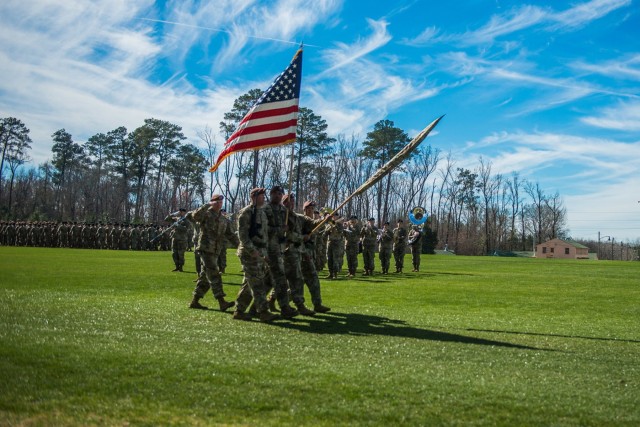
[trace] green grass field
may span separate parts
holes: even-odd
[[[327,314],[267,324],[232,320],[231,313],[187,309],[195,279],[193,254],[187,253],[186,273],[172,273],[171,253],[156,253],[1,247],[0,256],[0,425],[390,425],[640,425],[640,262],[538,260],[521,258],[424,256],[421,272],[322,282],[324,302],[334,310]],[[233,299],[242,280],[237,259],[231,250],[224,288]],[[211,293],[202,302],[214,307]]]

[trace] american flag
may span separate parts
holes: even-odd
[[[295,141],[296,135],[299,99],[302,68],[302,49],[299,49],[289,65],[276,79],[272,85],[267,89],[239,124],[237,129],[225,143],[223,151],[219,155],[215,164],[208,171],[213,173],[228,156],[238,151],[255,150],[291,143]]]

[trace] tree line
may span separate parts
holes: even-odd
[[[188,144],[180,126],[151,117],[132,132],[123,127],[91,136],[86,142],[79,143],[63,128],[52,133],[50,159],[38,165],[30,165],[31,140],[28,127],[18,119],[11,117],[0,119],[0,187],[1,217],[6,220],[38,220],[137,223],[158,223],[168,213],[180,207],[191,209],[205,203],[214,191],[225,195],[225,209],[234,213],[247,203],[249,191],[254,186],[282,185],[297,194],[298,209],[305,200],[313,200],[321,207],[334,208],[410,141],[408,134],[389,120],[380,120],[363,140],[356,135],[330,137],[326,120],[308,108],[300,107],[297,141],[291,145],[252,152],[240,152],[229,157],[213,175],[206,171],[214,162],[221,147],[217,140],[226,140],[262,93],[258,88],[238,97],[219,125],[219,133],[206,126],[198,135],[199,140]],[[379,224],[389,220],[393,225],[399,217],[408,223],[408,212],[418,205],[429,213],[428,229],[433,246],[464,254],[480,255],[504,251],[532,251],[535,244],[556,237],[567,237],[566,209],[559,193],[547,193],[538,183],[522,179],[516,172],[508,176],[493,172],[491,162],[481,158],[473,169],[463,168],[453,156],[424,143],[407,161],[360,197],[353,199],[341,213],[362,218],[374,217]]]

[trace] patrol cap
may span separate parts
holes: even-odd
[[[184,208],[179,208],[179,211],[184,212],[186,212],[188,210]]]
[[[307,201],[304,202],[303,207],[305,209],[309,207],[314,207],[316,206],[315,202],[307,200]]]
[[[375,221],[375,218],[371,217],[367,219],[369,220],[367,221]]]
[[[210,202],[220,201],[224,199],[224,196],[216,193],[211,196]]]
[[[282,194],[286,193],[285,192],[282,186],[276,185],[272,187],[270,191],[270,194],[274,194],[274,193],[278,192]]]
[[[385,225],[390,225],[389,221],[385,221],[384,224]]]
[[[253,188],[250,192],[250,196],[253,197],[257,196],[261,194],[265,194],[266,193],[266,189],[262,187],[255,187],[257,188]]]
[[[357,221],[358,217],[356,215],[352,215],[351,214],[350,219],[356,219]]]
[[[397,222],[398,223],[403,223],[403,220],[402,219],[398,219]]]

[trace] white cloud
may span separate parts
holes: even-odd
[[[630,55],[626,58],[607,61],[599,64],[589,64],[581,61],[577,61],[570,65],[579,70],[602,75],[608,77],[625,79],[635,81],[640,81],[640,54],[635,53]]]
[[[631,4],[632,0],[592,0],[587,2],[579,4],[563,12],[553,13],[549,15],[549,20],[557,23],[549,28],[553,30],[564,27],[573,28],[581,27],[608,14],[613,11]]]
[[[391,40],[391,36],[387,30],[388,23],[383,20],[376,21],[371,19],[366,19],[373,32],[371,36],[365,39],[361,39],[350,45],[343,43],[337,43],[337,48],[333,49],[328,49],[323,52],[323,56],[329,65],[327,70],[322,75],[330,74],[344,67],[365,56],[379,48],[385,45]]]
[[[32,155],[36,163],[50,157],[51,133],[63,127],[74,136],[75,141],[82,142],[95,133],[108,131],[123,125],[131,130],[143,124],[145,118],[154,117],[180,124],[187,137],[193,142],[197,141],[197,131],[209,124],[216,128],[224,112],[239,94],[234,89],[220,86],[203,94],[197,91],[178,75],[163,85],[156,85],[146,80],[151,72],[148,64],[153,62],[163,47],[152,39],[148,26],[131,23],[135,16],[154,4],[149,1],[118,1],[107,0],[90,2],[10,2],[0,7],[0,73],[8,78],[0,79],[0,115],[5,116],[16,116],[32,129],[33,148]]]
[[[640,102],[634,101],[632,102],[622,102],[615,106],[602,109],[600,115],[596,116],[582,117],[581,121],[587,124],[598,127],[631,132],[636,132],[640,131]]]
[[[413,39],[406,39],[402,42],[408,45],[419,46],[430,44],[451,42],[463,46],[468,46],[494,43],[496,39],[527,29],[538,26],[552,32],[560,29],[573,30],[586,25],[593,21],[603,17],[615,10],[631,5],[631,0],[592,0],[584,3],[577,4],[566,10],[559,12],[533,5],[522,5],[500,14],[493,15],[485,25],[475,30],[471,30],[460,34],[443,34],[437,27],[429,26]]]

